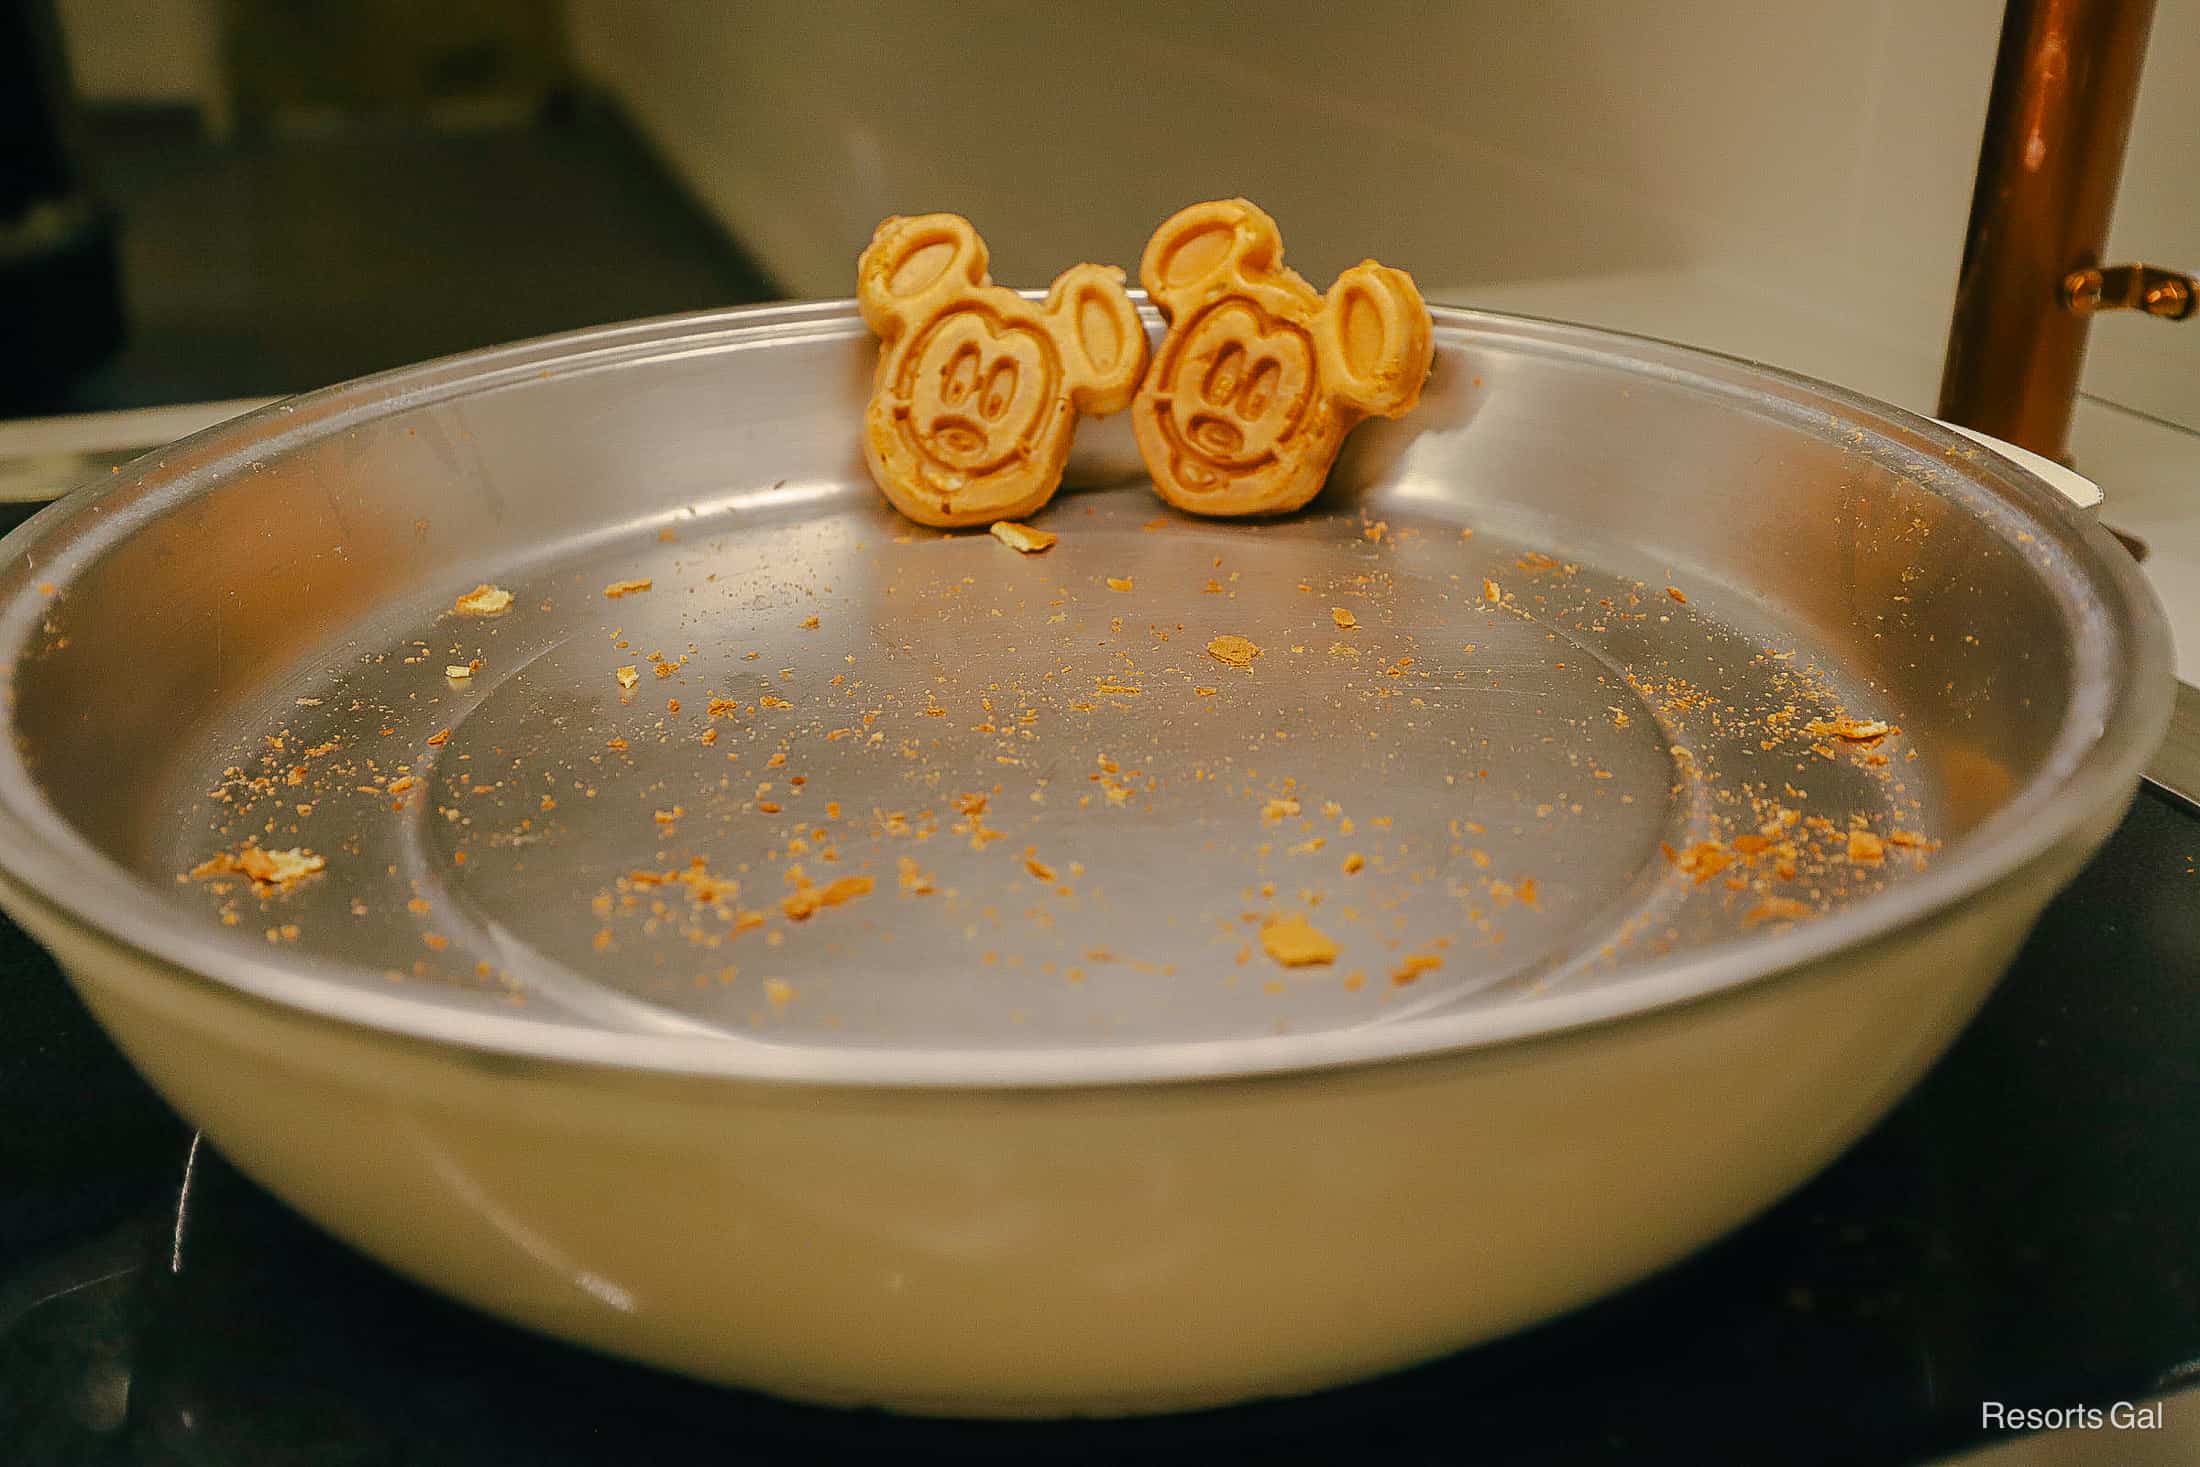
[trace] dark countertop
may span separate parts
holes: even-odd
[[[867,1452],[938,1461],[1193,1459],[1242,1453],[1299,1460],[1848,1464],[1916,1462],[1980,1440],[1979,1402],[2106,1404],[2176,1389],[2200,1372],[2200,818],[2144,794],[2102,855],[2053,906],[1979,1019],[1911,1097],[1837,1165],[1749,1227],[1648,1283],[1544,1328],[1383,1380],[1298,1400],[1150,1421],[1035,1426],[924,1422],[806,1408],[684,1382],[533,1337],[416,1290],[328,1239],[198,1147],[184,1226],[174,1210],[191,1138],[110,1049],[43,955],[13,928],[0,935],[0,1031],[8,1034],[0,1112],[17,1119],[0,1146],[0,1336],[0,1438],[34,1464],[321,1462],[368,1464],[803,1462]]]

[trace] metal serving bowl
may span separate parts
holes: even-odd
[[[873,348],[848,305],[719,312],[580,333],[428,364],[285,402],[131,464],[8,536],[0,602],[13,738],[0,758],[0,898],[48,946],[137,1065],[250,1175],[399,1271],[516,1321],[679,1371],[813,1399],[995,1415],[1159,1410],[1322,1386],[1456,1349],[1631,1282],[1740,1222],[1813,1173],[1886,1110],[1966,1022],[2046,901],[2115,825],[2168,714],[2168,647],[2158,608],[2113,539],[2013,464],[1901,411],[1748,364],[1570,326],[1438,310],[1436,374],[1413,417],[1363,428],[1311,510],[1277,523],[1196,522],[1153,499],[1121,420],[1086,424],[1045,556],[897,522],[866,480],[856,444]],[[1263,950],[1262,923],[1292,912],[1336,939],[1335,963],[1286,968]],[[320,854],[321,873],[258,887],[214,858],[248,844]],[[514,593],[498,617],[453,611],[477,582]],[[1223,633],[1263,647],[1249,670],[1204,651]]]

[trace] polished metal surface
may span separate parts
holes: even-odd
[[[866,480],[855,438],[873,348],[849,307],[825,304],[645,322],[453,359],[292,400],[144,460],[10,536],[0,592],[15,739],[0,761],[0,861],[19,882],[137,947],[267,998],[439,1040],[649,1067],[858,1082],[1054,1084],[1348,1063],[1535,1034],[1709,993],[1849,946],[1980,891],[2127,795],[2167,713],[2167,647],[2158,609],[2113,540],[2028,475],[1925,421],[1749,365],[1577,328],[1440,310],[1436,374],[1414,416],[1357,433],[1324,497],[1298,518],[1236,525],[1175,516],[1151,496],[1121,420],[1085,425],[1067,490],[1039,519],[1062,543],[1039,557],[898,521]],[[242,844],[317,852],[328,868],[279,894],[192,868]],[[1336,941],[1334,964],[1285,968],[1263,950],[1263,923],[1293,913]],[[512,592],[500,616],[453,612],[477,582]],[[1249,669],[1205,651],[1226,634],[1261,646]],[[1841,717],[1895,726],[1875,739],[1830,731]]]

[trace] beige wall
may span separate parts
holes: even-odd
[[[1320,278],[1368,253],[1408,266],[1427,287],[1730,346],[1768,335],[1724,332],[1712,318],[1760,314],[1798,366],[1900,358],[1905,396],[1923,395],[1942,346],[2000,15],[2000,0],[1858,0],[1854,3],[1604,0],[1224,4],[1221,0],[1131,0],[1104,8],[999,0],[874,5],[858,0],[755,0],[736,7],[685,0],[571,0],[577,59],[619,96],[696,189],[795,294],[846,294],[852,259],[881,215],[941,208],[969,213],[991,241],[1000,279],[1035,284],[1079,257],[1133,264],[1150,226],[1183,201],[1241,191],[1279,216],[1295,263]],[[2118,248],[2200,265],[2200,199],[2188,153],[2200,130],[2200,0],[2163,0],[2117,236]],[[2088,386],[2200,427],[2200,325],[2106,322]]]
[[[2112,260],[2143,259],[2200,274],[2200,0],[2160,0],[2109,247]],[[2103,317],[2094,327],[2085,386],[2093,394],[2200,430],[2200,316],[2174,326],[2130,314]]]
[[[58,0],[57,9],[77,94],[92,101],[155,101],[213,105],[218,92],[218,34],[215,11],[217,0]]]

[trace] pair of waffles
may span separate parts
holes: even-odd
[[[1275,220],[1250,202],[1235,199],[1194,204],[1167,220],[1146,245],[1139,281],[1170,327],[1150,367],[1146,333],[1118,268],[1079,263],[1060,275],[1040,303],[990,282],[986,246],[968,221],[951,213],[887,219],[859,261],[859,306],[882,344],[865,429],[866,460],[881,489],[902,515],[930,526],[962,527],[1023,518],[1045,505],[1060,483],[1078,415],[1106,416],[1130,406],[1137,444],[1158,493],[1181,510],[1211,516],[1250,516],[1294,511],[1318,493],[1348,431],[1368,416],[1400,417],[1416,404],[1433,355],[1431,320],[1410,275],[1369,260],[1342,273],[1324,297],[1284,264]]]

